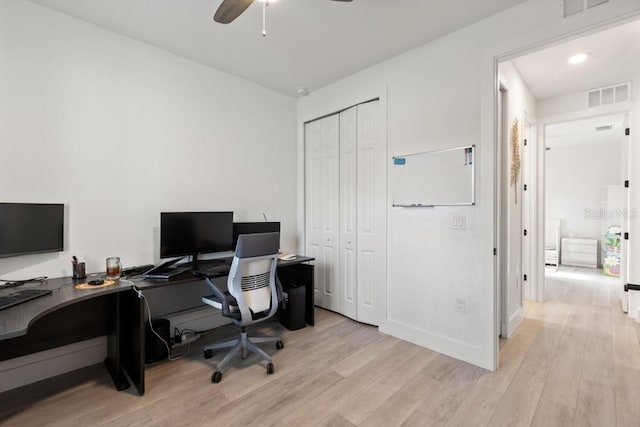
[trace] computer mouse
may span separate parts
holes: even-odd
[[[98,280],[92,280],[86,283],[89,285],[92,286],[98,286],[104,284],[104,280],[100,279],[96,279]]]

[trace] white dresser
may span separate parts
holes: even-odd
[[[561,251],[561,264],[568,265],[593,268],[597,268],[598,246],[598,239],[568,238],[562,238]]]

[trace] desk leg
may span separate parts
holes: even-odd
[[[129,389],[130,384],[126,377],[122,368],[122,331],[123,327],[120,316],[121,308],[121,302],[120,293],[116,293],[108,296],[108,330],[107,357],[104,362],[107,369],[118,391]]]
[[[122,326],[121,331],[121,357],[123,369],[125,370],[139,394],[144,396],[145,388],[145,307],[143,299],[139,298],[134,290],[120,293],[121,297],[119,317]]]
[[[306,323],[312,326],[316,325],[315,324],[315,308],[314,293],[315,295],[314,286],[314,266],[310,264],[305,264],[304,266],[309,268],[305,268],[304,274],[305,278],[304,285],[305,283],[305,291],[306,305],[305,309],[306,317]]]

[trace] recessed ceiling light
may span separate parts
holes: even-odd
[[[568,59],[568,63],[574,65],[582,63],[587,60],[588,56],[588,55],[584,53],[580,53],[572,56]]]

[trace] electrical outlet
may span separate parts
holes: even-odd
[[[466,299],[462,298],[457,298],[456,301],[456,311],[460,313],[465,313],[466,311]]]

